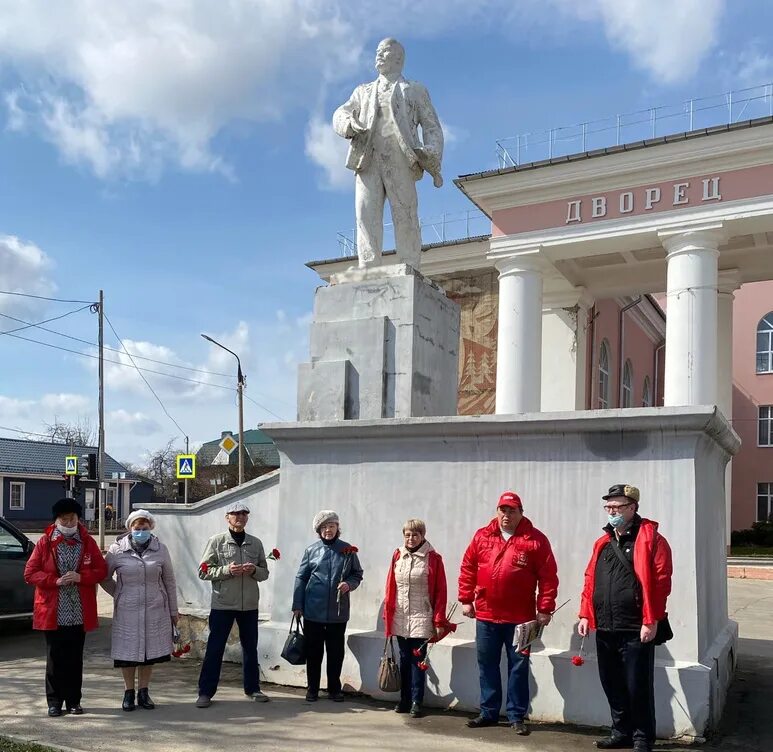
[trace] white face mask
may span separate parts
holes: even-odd
[[[57,530],[61,533],[66,537],[70,537],[76,534],[78,530],[78,526],[71,527],[67,527],[57,523],[56,526]]]

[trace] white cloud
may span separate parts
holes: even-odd
[[[129,412],[123,409],[118,409],[107,414],[106,418],[106,422],[109,428],[122,432],[130,432],[136,435],[149,435],[154,434],[160,431],[161,427],[157,421],[139,411],[135,412]]]
[[[310,160],[322,168],[325,179],[321,187],[338,190],[354,189],[354,173],[345,167],[349,142],[336,134],[330,122],[323,119],[318,115],[314,115],[308,123],[305,136],[305,153]]]
[[[340,0],[231,0],[227,3],[196,0],[133,0],[127,3],[106,3],[101,0],[26,0],[0,0],[0,64],[10,65],[19,80],[18,87],[4,93],[9,129],[33,130],[55,145],[67,162],[89,167],[98,177],[155,178],[168,164],[187,170],[233,174],[234,169],[213,146],[214,139],[233,123],[278,122],[289,110],[300,108],[316,114],[325,109],[328,89],[358,75],[373,75],[371,61],[375,39],[386,34],[409,35],[408,67],[413,45],[451,29],[476,28],[491,31],[516,28],[521,36],[531,35],[534,25],[556,26],[556,8],[569,20],[601,23],[609,42],[658,80],[668,83],[689,78],[714,43],[724,0],[572,0],[480,0],[471,4],[468,0],[409,0],[344,2]],[[333,136],[324,117],[311,115],[306,136],[306,153],[322,167],[329,186],[337,188],[347,184],[339,158],[346,142]]]
[[[588,0],[581,4],[574,0],[547,0],[556,8],[568,16],[591,23],[601,23],[606,37],[611,45],[627,54],[635,66],[645,71],[659,83],[672,84],[689,80],[696,72],[703,59],[717,42],[720,20],[726,4],[725,0],[605,0]],[[544,18],[545,22],[555,22],[554,18]]]
[[[67,423],[77,423],[91,420],[96,411],[96,400],[79,394],[67,393],[47,393],[36,399],[17,398],[0,395],[0,424],[32,433],[42,431],[46,424],[52,424],[57,421]]]
[[[58,393],[54,394],[46,394],[39,401],[39,406],[55,415],[61,414],[65,412],[69,414],[77,414],[89,412],[95,407],[95,400],[77,394]]]
[[[14,236],[8,235],[0,235],[0,290],[46,296],[52,295],[56,288],[54,284],[48,276],[52,265],[51,260],[39,247],[31,243],[27,243]],[[39,310],[40,303],[30,299],[17,296],[0,294],[0,313],[15,314],[23,318],[23,314]],[[13,328],[13,322],[0,317],[0,332]]]
[[[773,56],[767,52],[759,41],[756,40],[738,56],[738,64],[735,79],[740,86],[751,87],[767,84],[773,81]]]

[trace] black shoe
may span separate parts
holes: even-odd
[[[135,702],[135,690],[125,690],[124,697],[122,703],[122,709],[125,711],[134,711],[136,707]]]
[[[653,748],[651,744],[646,741],[636,740],[633,744],[633,748],[634,752],[652,752]]]
[[[498,726],[498,720],[490,719],[486,718],[482,716],[478,716],[478,717],[468,720],[466,724],[468,728],[481,728],[493,726]]]
[[[77,705],[67,706],[67,713],[74,715],[82,715],[84,712],[82,706],[79,704],[75,704]]]
[[[154,709],[155,705],[150,697],[148,691],[148,687],[144,688],[139,688],[137,696],[137,704],[142,708],[150,710]]]
[[[420,704],[416,702],[411,704],[410,713],[411,718],[419,718],[423,717],[424,713],[423,712]]]
[[[340,691],[329,693],[329,698],[335,702],[343,702],[345,698],[343,692],[339,690]]]
[[[530,734],[530,730],[525,722],[523,721],[517,721],[510,724],[512,729],[514,730],[517,735],[527,736]]]
[[[394,711],[399,714],[404,714],[410,712],[410,706],[400,702],[395,706]]]
[[[613,734],[609,737],[596,741],[595,746],[600,749],[633,749],[633,741],[628,737]]]
[[[317,702],[318,700],[318,692],[308,690],[305,698],[307,702]]]
[[[60,707],[54,705],[48,706],[48,717],[58,717],[62,715],[62,711]]]

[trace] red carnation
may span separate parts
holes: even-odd
[[[276,548],[274,548],[271,553],[273,558],[278,561],[281,557],[280,551]]]
[[[176,650],[172,652],[172,655],[177,658],[181,657],[182,653],[181,651],[177,650]]]
[[[206,574],[208,571],[208,566],[207,562],[202,562],[199,568],[202,573]]]
[[[414,648],[412,652],[413,656],[416,657],[421,657],[421,650],[418,648]]]
[[[358,547],[354,546],[350,546],[350,552],[351,554],[355,554],[359,551]]]
[[[573,666],[582,666],[585,662],[582,656],[578,655],[576,655],[571,658]]]
[[[190,644],[186,644],[182,649],[182,653],[186,654],[190,652],[191,648]]]
[[[428,663],[424,661],[417,663],[419,669],[423,671],[427,671],[429,667]]]

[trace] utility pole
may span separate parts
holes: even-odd
[[[68,484],[69,488],[68,490],[68,494],[70,498],[75,498],[75,483],[74,476],[70,475],[68,479]],[[70,443],[70,456],[74,455],[74,443],[71,436]]]
[[[99,307],[98,311],[99,317],[98,342],[99,348],[98,362],[99,384],[99,420],[97,492],[99,547],[101,551],[105,551],[105,499],[103,486],[105,441],[104,430],[104,299],[103,290],[99,290]]]
[[[238,484],[241,485],[244,481],[244,432],[243,407],[244,377],[241,368],[240,362],[238,362],[238,382],[237,386],[238,398],[239,422],[238,473]]]
[[[234,352],[207,335],[202,333],[201,336],[208,341],[214,344],[233,355],[237,360],[237,388],[238,398],[239,426],[238,469],[239,485],[243,484],[244,480],[244,438],[243,415],[243,393],[245,382],[245,377],[242,370],[239,356]]]
[[[186,477],[184,480],[184,503],[187,504],[188,502],[188,480]],[[185,453],[188,454],[189,452],[189,438],[187,435],[185,438]]]

